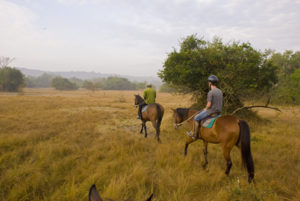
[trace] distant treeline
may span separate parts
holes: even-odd
[[[300,104],[300,51],[295,51],[287,50],[282,53],[271,50],[259,51],[255,49],[248,43],[241,43],[235,42],[224,44],[219,38],[212,41],[205,41],[193,35],[183,40],[179,50],[173,50],[165,61],[163,68],[158,74],[164,83],[159,90],[163,92],[191,93],[199,106],[206,104],[206,95],[208,91],[207,78],[210,74],[215,74],[220,78],[219,87],[224,91],[224,103],[230,111],[242,105],[245,100],[260,100],[278,104]],[[46,88],[53,87],[59,90],[75,90],[79,88],[84,88],[90,90],[133,90],[144,89],[146,86],[146,82],[131,82],[126,78],[116,77],[100,78],[88,80],[84,80],[76,78],[69,79],[46,73],[36,77],[29,76],[25,77],[18,69],[9,67],[8,64],[11,59],[4,57],[0,57],[0,91],[17,91],[23,87],[36,88]]]
[[[53,87],[59,90],[75,90],[79,88],[84,88],[90,90],[132,90],[144,89],[146,86],[146,82],[131,82],[126,78],[118,77],[98,78],[90,80],[84,80],[76,78],[71,78],[69,79],[45,73],[40,76],[36,77],[30,76],[25,77],[25,83],[26,87],[31,88],[46,88]]]

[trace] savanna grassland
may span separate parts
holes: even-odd
[[[163,93],[158,93],[157,101],[165,107],[165,115],[162,122],[161,133],[162,144],[157,143],[151,123],[147,123],[150,135],[147,139],[139,134],[140,121],[136,119],[137,111],[133,104],[135,91],[99,91],[95,92],[83,91],[61,92],[53,90],[36,89],[26,90],[21,94],[0,93],[0,200],[20,200],[25,201],[48,200],[63,201],[88,200],[88,191],[90,186],[95,183],[102,197],[106,197],[117,200],[129,198],[138,201],[143,201],[153,192],[155,201],[262,200],[300,200],[300,107],[280,106],[281,113],[272,110],[262,109],[257,110],[262,120],[248,120],[251,130],[251,143],[256,172],[255,177],[256,183],[249,185],[247,181],[247,171],[241,168],[241,157],[237,148],[233,149],[231,153],[233,164],[229,177],[224,174],[226,165],[219,145],[208,144],[208,157],[209,163],[207,169],[202,169],[203,155],[202,150],[203,146],[201,141],[190,144],[188,156],[183,155],[187,125],[176,131],[173,127],[171,108],[190,106],[189,96],[174,95]]]

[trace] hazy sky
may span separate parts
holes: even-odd
[[[300,50],[300,0],[169,0],[0,0],[0,56],[16,57],[11,66],[16,66],[51,71],[90,71],[128,75],[145,75],[156,76],[158,70],[162,68],[163,62],[173,47],[177,48],[180,40],[184,37],[196,33],[199,37],[203,35],[205,40],[210,40],[215,36],[221,37],[225,42],[232,41],[250,42],[255,48],[263,50],[269,48],[281,51],[288,49],[295,50]]]

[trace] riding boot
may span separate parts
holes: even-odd
[[[191,132],[192,131],[187,132],[187,134],[188,136],[194,138],[192,139],[197,139],[198,137],[199,130],[200,126],[200,122],[196,121],[194,121],[193,127],[193,131]]]
[[[201,136],[200,130],[201,126],[201,123],[197,121],[195,121],[195,125],[193,126],[196,126],[195,138],[199,139],[203,138]]]
[[[138,116],[135,118],[140,119],[141,119],[141,118],[142,114],[141,116],[142,111],[142,107],[143,106],[139,105]]]
[[[138,114],[137,119],[143,119],[141,118],[142,114],[142,105],[139,105]]]

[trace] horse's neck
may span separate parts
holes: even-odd
[[[188,113],[189,115],[189,109],[181,108],[179,109],[181,110],[177,110],[177,114],[182,118],[182,121],[186,120],[189,116]]]
[[[196,115],[194,114],[199,112],[199,110],[191,109],[190,109],[188,111],[185,119],[187,119],[194,115]]]
[[[139,105],[145,104],[145,100],[141,98],[139,100]]]

